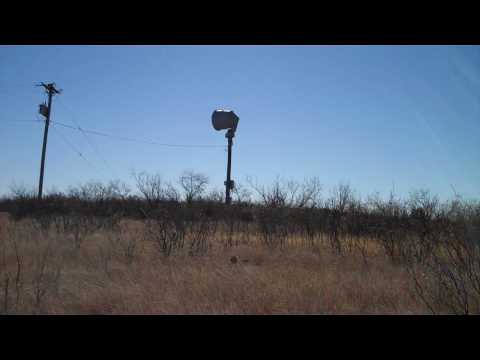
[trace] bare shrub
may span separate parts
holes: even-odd
[[[34,265],[34,273],[32,282],[35,301],[35,312],[38,313],[42,311],[42,305],[46,296],[53,291],[58,295],[62,267],[62,263],[58,256],[58,252],[55,251],[53,241],[49,240],[46,245],[38,249],[38,256],[35,260]]]
[[[142,172],[138,174],[133,172],[133,176],[136,181],[136,185],[138,189],[147,201],[150,206],[157,204],[161,201],[165,199],[167,196],[164,182],[162,178],[159,174],[154,174],[152,175],[145,172]]]
[[[125,222],[119,227],[117,231],[112,231],[107,234],[108,238],[113,250],[119,252],[120,257],[122,258],[127,265],[131,265],[140,252],[141,250],[141,240],[143,237],[141,232],[140,234],[138,228],[134,228],[133,226],[129,226],[129,222]]]
[[[292,189],[291,206],[301,208],[314,208],[318,207],[321,203],[320,194],[321,196],[322,186],[318,177],[312,177],[314,178],[305,179],[302,183],[298,184],[291,182],[290,188]],[[295,189],[295,192],[292,190]]]
[[[438,234],[436,234],[435,222],[434,222],[439,210],[439,200],[437,196],[432,196],[428,190],[421,189],[411,193],[407,203],[410,214],[410,228],[416,236],[409,238],[410,242],[410,256],[415,256],[419,262],[421,262],[430,256],[435,246],[435,242],[438,238]]]
[[[242,204],[247,204],[251,202],[252,193],[249,189],[239,182],[236,182],[232,192],[233,196],[233,200],[235,203]]]
[[[36,193],[34,189],[30,188],[23,184],[17,184],[13,183],[15,184],[10,185],[9,189],[13,199],[20,200],[27,200],[32,199],[36,197]]]
[[[2,313],[7,314],[11,312],[15,313],[17,310],[22,300],[23,290],[24,255],[22,255],[16,237],[12,236],[13,233],[12,228],[9,223],[0,224],[0,278],[2,282],[0,287],[2,290],[1,299],[3,295],[2,308]],[[14,257],[14,263],[13,265],[9,263],[8,259]]]
[[[189,205],[191,203],[195,200],[200,198],[205,191],[209,181],[208,177],[206,175],[189,170],[185,170],[179,178],[178,182],[182,189],[183,189],[185,200]]]
[[[215,234],[216,230],[216,222],[211,220],[202,212],[195,221],[191,222],[189,228],[189,254],[192,255],[205,254],[208,249],[208,240]]]
[[[480,314],[480,227],[478,221],[478,217],[471,213],[467,207],[462,207],[458,202],[454,202],[448,214],[452,221],[444,223],[444,227],[437,232],[435,241],[425,241],[417,243],[412,256],[408,257],[407,269],[414,282],[417,293],[432,313]]]
[[[283,183],[281,182],[280,178],[277,177],[273,184],[269,187],[255,183],[250,178],[246,180],[254,190],[260,197],[262,203],[265,207],[274,208],[285,207],[287,202],[288,195]]]
[[[139,243],[135,233],[134,235],[130,234],[127,238],[123,237],[120,238],[120,245],[122,252],[123,256],[125,259],[127,264],[131,264],[133,261],[139,250],[138,242]]]
[[[163,210],[156,213],[149,218],[146,222],[146,238],[154,242],[157,248],[162,255],[169,256],[172,252],[184,247],[185,236],[186,232],[186,226],[185,221],[177,209],[177,211],[167,211],[163,209]]]
[[[170,202],[180,202],[181,198],[181,196],[179,192],[175,186],[169,182],[166,184],[165,193],[165,199]]]
[[[346,233],[345,218],[350,207],[354,201],[354,193],[350,186],[345,184],[341,184],[331,190],[331,196],[327,199],[326,204],[327,208],[330,210],[329,223],[329,236],[332,249],[334,249],[337,254],[342,254],[344,251],[344,247],[341,240],[343,235]]]
[[[106,184],[96,181],[91,181],[81,185],[77,187],[70,187],[68,190],[68,195],[73,198],[91,201],[102,202],[112,199],[126,199],[131,191],[129,187],[124,183],[119,180],[112,180]]]
[[[114,257],[114,252],[112,248],[112,243],[107,241],[102,241],[97,244],[97,259],[101,268],[105,274],[109,277],[111,277],[110,270],[110,265]]]
[[[224,192],[218,189],[212,189],[207,195],[205,198],[206,201],[208,201],[216,203],[223,203],[225,196]]]
[[[104,219],[98,217],[78,214],[66,214],[55,217],[55,227],[57,232],[72,235],[74,242],[75,249],[80,249],[85,238],[90,235],[101,229],[114,229],[120,220],[118,216],[114,216]]]
[[[405,254],[405,249],[411,247],[411,244],[406,244],[409,237],[407,217],[407,210],[404,203],[391,192],[388,200],[384,201],[377,195],[369,198],[369,204],[372,209],[372,213],[375,217],[373,236],[379,241],[384,250],[386,255],[390,258],[392,262],[399,262]]]
[[[296,226],[289,221],[291,217],[287,209],[313,209],[320,205],[320,194],[322,188],[318,178],[307,179],[300,183],[293,180],[284,180],[277,177],[271,186],[260,185],[253,182],[250,177],[246,180],[260,198],[263,206],[258,215],[258,224],[264,243],[269,247],[284,246],[289,235],[294,231]],[[305,211],[300,222],[306,229],[306,233],[312,244],[315,233],[310,215],[312,211]]]
[[[286,214],[285,209],[267,208],[263,208],[259,211],[258,218],[258,223],[264,244],[268,247],[273,249],[278,247],[282,248],[285,246],[288,235],[288,228],[286,222]]]
[[[2,290],[2,295],[1,293],[3,299],[2,304],[2,313],[7,315],[9,307],[9,295],[10,283],[11,275],[7,268],[7,245],[2,232],[0,235],[0,279],[1,283],[0,286]]]
[[[53,233],[39,232],[31,220],[25,220],[13,223],[8,234],[8,242],[3,242],[2,251],[4,257],[3,263],[8,273],[8,292],[4,291],[4,311],[11,313],[21,313],[27,310],[36,313],[41,313],[45,310],[44,306],[47,298],[59,296],[61,275],[63,266],[63,247],[59,238]],[[8,258],[14,259],[13,263],[8,261]],[[5,281],[5,290],[7,289]]]

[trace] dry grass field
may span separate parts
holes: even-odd
[[[429,311],[416,296],[411,279],[402,267],[393,265],[379,248],[367,242],[367,262],[359,252],[351,251],[343,255],[334,254],[330,247],[320,241],[312,248],[292,239],[282,248],[270,249],[253,237],[249,242],[239,241],[236,246],[225,246],[219,238],[209,239],[207,252],[191,256],[187,251],[177,252],[167,257],[160,253],[153,242],[146,235],[144,222],[130,220],[121,222],[120,231],[97,231],[86,234],[80,241],[75,241],[74,235],[57,231],[52,227],[48,230],[43,230],[30,220],[9,221],[7,215],[1,215],[0,260],[0,312],[8,314],[423,314]]]

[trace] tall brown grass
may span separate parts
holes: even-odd
[[[45,228],[33,220],[9,221],[5,216],[0,225],[0,312],[6,314],[417,314],[428,313],[428,309],[416,294],[413,283],[405,269],[391,262],[376,242],[364,239],[361,251],[355,247],[341,255],[333,252],[326,238],[309,245],[293,236],[288,239],[283,247],[273,248],[265,246],[260,235],[253,233],[246,240],[242,234],[234,234],[229,243],[225,242],[226,235],[219,230],[208,241],[207,250],[200,253],[178,251],[169,256],[163,254],[149,236],[144,221],[123,220],[117,229],[88,231],[83,234],[73,234],[53,226]],[[77,236],[83,239],[79,244]]]

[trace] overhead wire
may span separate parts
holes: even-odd
[[[82,152],[80,152],[76,146],[70,141],[68,139],[65,135],[52,126],[52,127],[57,134],[59,134],[62,139],[68,147],[80,157],[90,166],[94,169],[97,170],[99,169],[90,161],[84,156]],[[44,121],[45,120],[38,119],[36,120],[5,120],[5,122],[14,123],[24,123],[28,122],[39,123],[43,123]]]
[[[93,168],[93,169],[98,170],[96,166],[91,162],[67,139],[67,137],[54,127],[53,126],[54,131],[61,136],[62,139],[67,145],[69,147],[80,157]]]
[[[126,137],[114,135],[99,131],[86,129],[76,126],[72,126],[58,121],[54,121],[50,120],[51,123],[78,131],[82,131],[91,134],[110,138],[118,140],[149,144],[168,147],[187,148],[225,148],[225,145],[211,145],[189,144],[181,144],[161,143],[154,140],[143,139]]]
[[[69,113],[70,111],[71,119],[72,121],[81,132],[93,150],[96,154],[107,167],[116,175],[118,175],[114,168],[110,165],[110,163],[106,161],[105,157],[102,156],[97,146],[96,145],[90,138],[86,133],[80,126],[73,116],[73,112],[62,100],[57,103],[60,103]]]

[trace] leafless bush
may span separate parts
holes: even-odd
[[[271,186],[266,186],[253,182],[251,178],[247,178],[247,182],[257,194],[260,198],[262,208],[258,214],[258,224],[264,243],[269,247],[284,246],[289,235],[299,231],[298,224],[302,223],[312,245],[315,234],[315,227],[312,222],[311,213],[307,209],[316,209],[320,204],[320,194],[322,188],[318,178],[307,179],[300,183],[293,180],[283,180],[278,177]],[[302,218],[296,225],[290,221],[292,216],[289,209],[306,209]]]
[[[167,201],[172,202],[180,202],[181,198],[181,196],[179,192],[175,187],[174,185],[169,182],[166,184],[165,191],[165,196]]]
[[[428,190],[421,189],[411,193],[410,197],[407,203],[410,214],[410,228],[417,236],[409,238],[410,242],[409,246],[411,251],[411,256],[415,256],[420,262],[430,256],[435,246],[435,242],[438,238],[437,230],[442,230],[435,227],[435,220],[438,214],[439,208],[439,200],[437,196],[432,196]]]
[[[54,296],[59,296],[61,274],[63,266],[62,243],[59,238],[52,233],[48,234],[38,231],[31,220],[24,220],[12,224],[7,235],[8,241],[3,241],[1,246],[2,260],[2,268],[8,273],[3,284],[3,309],[5,313],[21,313],[28,309],[36,314],[44,311],[43,306],[47,297]],[[10,263],[7,258],[13,259]]]
[[[79,214],[62,214],[54,217],[55,227],[57,233],[72,235],[76,249],[80,249],[83,242],[86,237],[101,229],[107,229],[111,230],[115,229],[121,217],[113,215],[107,218],[103,218]]]
[[[209,182],[209,180],[207,176],[203,174],[195,172],[191,170],[185,170],[179,178],[179,184],[184,192],[185,201],[189,204],[200,197],[204,193]]]
[[[3,235],[3,230],[0,234],[0,274],[1,278],[0,278],[3,298],[2,305],[2,313],[7,315],[9,306],[9,295],[10,281],[11,275],[7,268],[7,247],[6,240]]]
[[[213,221],[206,217],[204,213],[201,213],[198,218],[194,222],[190,222],[189,231],[189,255],[205,254],[208,249],[208,240],[215,234],[217,226],[217,222]]]
[[[138,189],[147,201],[150,206],[158,203],[163,200],[167,197],[164,181],[159,174],[150,175],[145,172],[138,173],[140,174],[133,173],[133,176],[136,181],[136,185]]]
[[[301,214],[304,216],[301,216],[303,220],[304,231],[306,242],[308,246],[313,247],[315,244],[315,239],[318,233],[318,225],[315,223],[317,219],[312,211],[305,211],[305,214]]]
[[[246,203],[247,204],[251,202],[251,198],[252,194],[251,191],[242,184],[240,182],[236,182],[232,192],[233,196],[233,201],[238,204]]]
[[[318,177],[312,177],[314,178],[305,179],[303,183],[297,184],[293,181],[291,186],[292,190],[295,189],[295,192],[292,191],[291,202],[291,206],[301,208],[315,208],[320,206],[321,202],[320,195],[321,197],[322,186]]]
[[[35,300],[35,312],[41,312],[44,299],[50,291],[54,291],[58,294],[62,265],[61,259],[58,258],[58,253],[54,247],[53,241],[49,239],[46,245],[40,248],[38,254],[39,255],[34,264],[33,288]]]
[[[318,178],[316,177],[310,179],[306,179],[301,183],[294,180],[285,180],[277,177],[271,186],[260,185],[252,180],[251,178],[247,178],[247,182],[260,198],[263,205],[271,208],[288,207],[298,208],[309,207],[315,207],[319,205],[322,187]]]
[[[350,207],[354,201],[354,193],[350,186],[345,184],[340,184],[340,185],[331,190],[331,196],[327,199],[326,204],[327,208],[330,210],[329,225],[329,235],[331,247],[339,254],[343,254],[344,248],[342,242],[342,238],[346,233],[345,218]]]
[[[391,192],[388,200],[384,201],[377,195],[369,198],[369,205],[372,210],[372,215],[376,215],[373,234],[376,239],[379,240],[387,256],[394,262],[400,261],[405,254],[405,249],[411,248],[411,244],[407,244],[409,236],[406,226],[410,225],[406,221],[408,215],[405,204]]]
[[[236,220],[231,212],[233,211],[229,211],[229,214],[228,214],[224,223],[225,228],[226,240],[225,242],[224,240],[224,245],[228,247],[232,247],[234,245],[233,240],[234,235],[235,231],[234,224],[235,226]]]
[[[205,200],[210,201],[216,203],[221,203],[224,201],[225,195],[221,190],[217,189],[214,189],[210,191],[205,198]]]
[[[184,247],[186,228],[185,220],[179,215],[178,211],[167,211],[163,210],[150,217],[146,222],[146,238],[154,242],[161,254],[168,256],[173,252]]]
[[[255,183],[249,178],[247,180],[249,184],[259,196],[264,206],[271,208],[277,208],[286,207],[288,195],[287,190],[281,180],[277,177],[273,184],[269,187]]]
[[[111,245],[112,249],[119,252],[121,257],[127,265],[131,265],[138,254],[141,250],[141,240],[144,236],[136,229],[131,228],[127,222],[117,229],[117,231],[112,231],[107,234],[107,236]]]
[[[274,209],[264,208],[259,211],[258,217],[258,223],[262,238],[265,245],[270,248],[274,248],[278,247],[282,248],[285,246],[288,235],[288,232],[286,224],[286,216],[285,209]]]
[[[100,266],[104,273],[109,277],[111,276],[110,271],[110,265],[114,257],[114,252],[112,248],[112,243],[108,242],[101,242],[97,244],[97,261],[99,261]]]
[[[67,193],[70,197],[85,200],[92,201],[101,202],[112,199],[126,199],[131,191],[129,187],[124,183],[119,180],[112,180],[106,184],[96,181],[91,181],[81,185],[77,187],[70,187]]]
[[[458,314],[480,314],[480,229],[479,218],[469,209],[458,202],[452,202],[449,210],[442,214],[450,216],[450,221],[443,222],[443,226],[440,230],[435,232],[436,237],[435,241],[422,242],[417,245],[418,249],[413,250],[414,256],[408,256],[407,269],[414,281],[417,293],[428,307],[432,313],[447,312]]]
[[[36,197],[36,193],[34,189],[32,188],[28,188],[26,185],[22,184],[17,184],[13,183],[15,184],[10,185],[9,189],[11,194],[14,199],[21,200],[26,200],[31,199]]]
[[[3,297],[2,306],[2,313],[6,314],[17,311],[22,300],[24,280],[24,258],[19,247],[18,241],[13,232],[12,227],[4,224],[0,229],[0,277],[2,281],[2,293]],[[10,266],[7,258],[14,257],[15,261],[14,266]]]
[[[131,264],[133,261],[138,252],[138,247],[139,249],[138,243],[139,243],[135,233],[134,234],[129,236],[125,239],[126,238],[120,238],[120,246],[122,250],[123,255],[126,260],[127,264]]]

